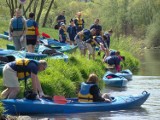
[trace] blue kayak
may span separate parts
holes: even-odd
[[[8,40],[9,36],[4,34],[0,34],[0,38],[7,40]]]
[[[15,49],[13,45],[7,44],[7,50],[4,49],[0,49],[0,55],[4,54],[2,55],[11,54],[12,52],[16,52],[20,54],[23,54],[25,58],[34,59],[41,60],[39,59],[49,58],[62,60],[66,61],[64,62],[68,61],[68,56],[63,53],[60,52],[56,50],[55,51],[53,54],[47,54],[43,53],[43,51],[48,50],[53,51],[53,50],[49,48],[44,46],[44,45],[39,46],[37,53],[33,53],[22,51],[17,51],[13,50]]]
[[[132,76],[133,76],[132,72],[128,69],[124,70],[123,70],[119,72],[113,74],[115,74],[116,75],[125,77],[127,80],[132,80]],[[107,71],[108,74],[111,73],[113,72]]]
[[[66,43],[62,43],[56,40],[49,38],[47,39],[42,39],[40,40],[42,44],[46,45],[46,46],[51,48],[54,49],[55,49],[61,52],[66,52],[71,53],[76,51],[74,50],[76,50],[78,46],[76,45],[70,45]]]
[[[114,73],[110,73],[106,72],[102,79],[103,79],[103,80],[107,86],[116,87],[126,87],[128,82],[129,81],[125,78],[121,76],[113,74]]]
[[[138,95],[134,95],[122,96],[112,97],[112,102],[109,103],[105,102],[93,102],[89,103],[85,102],[78,102],[77,98],[70,98],[66,99],[69,101],[65,104],[62,104],[52,101],[45,99],[34,100],[20,99],[5,99],[0,101],[3,103],[3,104],[6,111],[4,114],[17,115],[21,115],[40,114],[62,114],[73,113],[92,112],[110,111],[123,110],[130,109],[140,107],[148,98],[150,94],[150,93],[147,92],[145,91]]]

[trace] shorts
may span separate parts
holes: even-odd
[[[92,45],[90,43],[86,43],[87,45],[87,49],[88,47],[89,54],[95,54],[95,50],[93,46],[92,48]]]
[[[17,75],[17,72],[12,69],[7,63],[3,68],[3,82],[6,87],[19,87],[19,83]]]
[[[27,39],[29,38],[26,39],[27,45],[36,45],[37,39]]]
[[[87,46],[85,42],[79,39],[76,39],[76,44],[77,42],[78,47],[80,50],[84,50],[87,49]]]

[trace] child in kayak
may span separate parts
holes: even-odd
[[[99,80],[97,75],[93,73],[91,74],[90,74],[86,82],[82,82],[81,84],[81,88],[78,94],[78,98],[79,102],[111,102],[112,100],[108,94],[107,93],[101,94],[100,90],[97,84],[98,84]]]

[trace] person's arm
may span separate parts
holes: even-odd
[[[40,95],[40,97],[44,95],[40,82],[37,75],[33,73],[31,73],[32,87],[34,92]]]
[[[12,37],[12,20],[11,18],[9,25],[9,37]]]
[[[27,31],[27,26],[26,21],[23,17],[24,27],[24,31],[22,36],[25,36]]]
[[[96,46],[100,47],[100,46],[94,38],[92,40],[96,45]]]
[[[95,85],[90,88],[90,92],[93,96],[93,101],[96,102],[100,102],[105,101],[105,99],[101,97],[101,94],[99,89],[97,85]]]

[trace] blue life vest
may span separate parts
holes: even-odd
[[[24,22],[22,17],[17,17],[19,18],[14,17],[11,24],[12,26],[12,30],[15,31],[20,31],[24,30]]]
[[[78,94],[78,101],[81,102],[93,102],[93,95],[90,94],[90,88],[94,85],[96,84],[87,84],[84,82],[82,82],[81,85],[81,89],[79,93]]]

